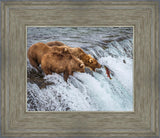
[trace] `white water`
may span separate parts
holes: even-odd
[[[46,84],[45,87],[41,88],[38,83],[34,83],[33,81],[28,81],[27,85],[27,109],[30,111],[67,111],[65,110],[74,111],[133,111],[133,93],[132,89],[133,85],[133,56],[132,52],[133,48],[133,30],[130,28],[115,28],[111,27],[101,28],[70,28],[72,27],[64,28],[50,28],[46,27],[40,28],[28,28],[28,40],[27,49],[33,44],[40,41],[45,43],[51,41],[60,41],[70,46],[75,47],[81,47],[85,52],[90,54],[96,58],[100,64],[105,65],[111,70],[111,80],[107,77],[106,72],[104,68],[98,69],[94,72],[88,71],[88,70],[84,73],[75,72],[73,76],[70,76],[67,83],[63,79],[63,74],[58,74],[54,73],[43,77],[42,82]],[[33,68],[27,59],[27,65],[28,74],[35,76],[32,73]],[[33,80],[40,79],[37,75]],[[29,75],[28,76],[28,80],[30,79]],[[126,63],[123,62],[124,59]]]

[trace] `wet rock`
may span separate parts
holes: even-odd
[[[36,98],[32,96],[30,92],[27,92],[27,100],[28,98],[27,102],[27,106],[29,106],[28,110],[29,108],[29,111],[37,111],[37,107],[38,108],[35,102],[37,102],[33,99]]]
[[[85,68],[85,72],[93,76],[93,70],[92,72],[89,68]]]
[[[44,74],[37,71],[33,69],[28,71],[27,72],[27,82],[29,82],[33,84],[37,84],[40,89],[46,88],[46,86],[50,85],[54,85],[54,83],[52,82],[50,82],[44,79]]]
[[[96,72],[100,74],[102,74],[102,70],[100,69],[96,69]]]
[[[68,107],[67,106],[66,111],[69,111],[71,109]]]
[[[128,38],[126,37],[120,37],[115,40],[118,42],[122,41]]]
[[[112,40],[103,40],[103,42],[108,43],[113,42],[111,41],[115,41],[111,39]]]

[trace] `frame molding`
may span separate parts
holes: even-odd
[[[158,118],[159,112],[158,105],[159,101],[158,88],[158,77],[159,51],[158,38],[159,34],[158,29],[158,2],[107,2],[101,1],[99,2],[2,2],[2,41],[1,45],[2,53],[2,66],[1,70],[2,78],[1,88],[2,96],[1,100],[2,100],[1,108],[2,112],[2,135],[5,136],[72,136],[99,136],[103,137],[110,136],[159,136],[159,129]],[[134,112],[26,112],[26,77],[27,79],[26,68],[26,26],[134,26],[134,106]]]

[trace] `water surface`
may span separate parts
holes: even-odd
[[[27,58],[27,110],[30,111],[133,111],[133,44],[133,27],[27,27],[27,50],[32,45],[38,42],[46,43],[50,41],[60,41],[69,46],[74,47],[80,47],[88,54],[90,54],[97,59],[100,64],[105,65],[111,70],[111,75],[112,79],[110,80],[107,76],[104,68],[98,69],[94,73],[87,68],[85,73],[75,72],[73,76],[70,76],[67,84],[63,79],[63,74],[58,74],[54,73],[51,75],[46,75],[38,73],[30,64]]]

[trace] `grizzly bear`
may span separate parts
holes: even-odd
[[[69,49],[65,46],[58,47],[60,46],[49,47],[48,45],[47,45],[43,43],[39,42],[37,43],[32,45],[28,50],[27,56],[28,56],[30,63],[30,64],[34,67],[39,71],[40,71],[39,68],[40,63],[41,65],[41,60],[44,54],[45,54],[52,51],[57,52],[65,53],[66,52],[70,52],[66,49]]]
[[[44,72],[46,75],[51,74],[53,73],[51,72],[59,73],[57,74],[62,73],[64,73],[64,80],[67,81],[67,80],[69,76],[69,75],[73,75],[73,72],[77,72],[75,71],[81,72],[85,72],[85,66],[82,61],[77,58],[69,53],[62,53],[64,54],[57,52],[50,52],[46,54],[42,57],[41,63],[41,67]]]
[[[77,47],[73,48],[66,45],[58,41],[54,41],[46,43],[48,45],[49,43],[49,46],[57,46],[64,47],[68,48],[68,50],[71,54],[75,56],[84,62],[85,66],[89,68],[94,71],[95,71],[96,68],[101,68],[101,66],[96,59],[91,56],[90,54],[86,54],[81,48]]]

